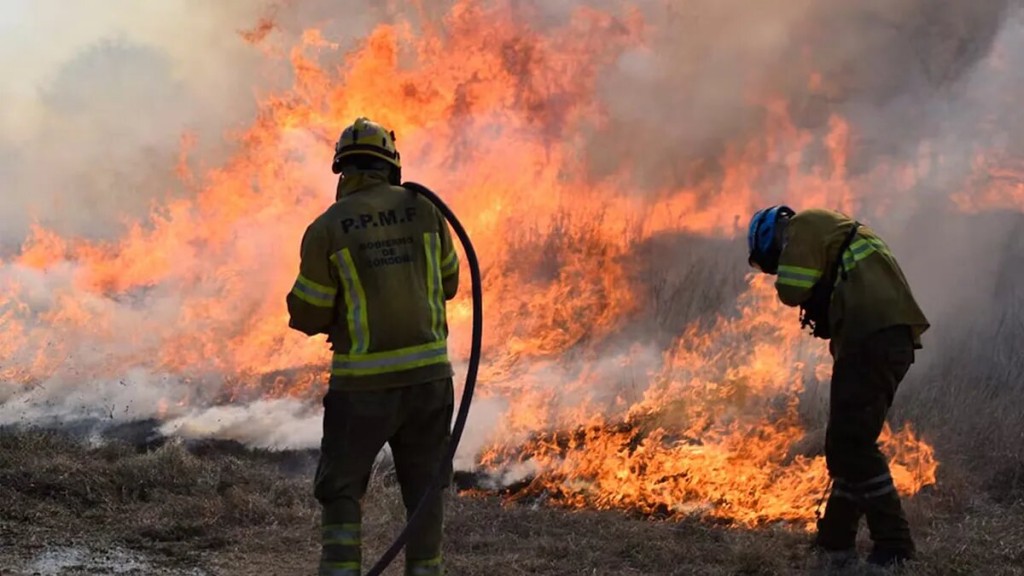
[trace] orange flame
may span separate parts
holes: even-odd
[[[822,455],[811,457],[791,452],[805,435],[798,409],[807,365],[827,360],[799,343],[802,337],[789,312],[775,302],[771,283],[756,277],[738,318],[721,320],[706,333],[693,328],[668,352],[662,373],[655,376],[653,385],[621,416],[630,426],[615,426],[599,412],[591,413],[582,436],[575,436],[563,446],[550,434],[533,441],[525,450],[518,446],[497,446],[483,459],[488,465],[504,462],[503,451],[517,451],[540,472],[532,488],[557,494],[561,502],[579,506],[624,507],[650,514],[684,515],[696,512],[748,525],[777,520],[810,522],[828,477]],[[893,470],[898,489],[909,495],[934,482],[937,464],[931,447],[917,439],[909,427],[894,435],[887,427],[880,441],[894,459]],[[534,415],[537,406],[517,404],[506,424],[514,426],[525,421],[520,410]],[[542,423],[526,421],[527,428],[542,429]]]
[[[972,164],[974,171],[971,186],[966,190],[952,194],[953,201],[962,211],[969,212],[997,209],[1009,209],[1024,212],[1024,165],[998,156],[994,157],[978,154],[973,159]]]
[[[752,209],[766,200],[759,183],[768,171],[781,172],[794,207],[826,205],[854,211],[860,201],[846,167],[853,127],[835,115],[823,136],[795,127],[782,100],[766,99],[763,132],[755,138],[730,144],[720,159],[721,178],[645,191],[641,200],[628,169],[593,178],[585,157],[586,134],[606,127],[606,114],[595,95],[601,71],[628,48],[642,46],[649,25],[633,10],[621,16],[579,8],[565,26],[543,34],[532,30],[508,7],[461,0],[448,13],[442,32],[431,27],[417,33],[410,24],[379,25],[335,70],[319,63],[340,49],[314,29],[289,53],[296,77],[291,91],[263,99],[257,121],[239,137],[239,152],[226,164],[203,175],[192,174],[185,159],[195,140],[185,136],[178,174],[197,190],[192,198],[168,201],[116,242],[98,243],[63,238],[36,226],[17,259],[4,265],[12,279],[0,288],[0,348],[4,381],[19,387],[53,379],[108,379],[140,367],[222,391],[221,400],[253,396],[316,396],[324,385],[325,345],[288,330],[283,297],[293,281],[301,231],[334,197],[334,184],[327,168],[337,131],[357,116],[366,115],[395,129],[410,179],[436,186],[469,228],[485,268],[486,360],[481,372],[481,396],[512,399],[491,446],[477,458],[482,466],[499,467],[514,457],[536,464],[536,483],[558,493],[566,504],[681,514],[699,512],[749,525],[768,520],[807,521],[827,480],[822,457],[792,452],[805,433],[798,395],[829,363],[824,351],[799,333],[791,310],[783,309],[764,279],[752,279],[737,316],[691,326],[665,351],[646,355],[654,338],[608,355],[633,317],[650,306],[628,263],[641,243],[658,234],[682,232],[733,238]],[[882,438],[902,492],[908,495],[935,481],[936,461],[931,447],[907,428]],[[449,310],[455,356],[466,357],[469,308],[466,288]],[[807,169],[801,152],[813,142],[824,146],[828,159]],[[264,21],[246,37],[264,43],[273,26]],[[584,429],[565,447],[551,430]],[[164,401],[154,410],[162,418],[179,403]]]

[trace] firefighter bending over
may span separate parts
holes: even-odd
[[[444,216],[425,198],[399,186],[401,164],[393,133],[365,118],[360,118],[342,132],[334,153],[333,172],[340,175],[335,203],[309,225],[302,238],[300,271],[287,300],[291,327],[308,335],[326,334],[334,354],[329,387],[324,399],[323,435],[314,493],[322,508],[322,536],[321,575],[358,576],[361,572],[361,506],[375,458],[386,443],[390,445],[404,503],[410,516],[432,482],[447,448],[454,403],[453,372],[447,354],[446,302],[455,296],[459,280],[459,263]],[[406,576],[431,576],[443,573],[441,551],[444,502],[438,490],[422,521],[409,538],[406,549]]]
[[[929,323],[916,302],[905,277],[887,244],[869,228],[835,211],[813,209],[796,213],[787,206],[775,206],[758,211],[751,220],[748,235],[749,263],[764,273],[778,275],[774,285],[783,304],[801,308],[801,322],[817,337],[830,340],[830,351],[834,360],[825,452],[827,465],[833,483],[824,515],[819,522],[814,545],[840,564],[856,560],[855,542],[860,516],[864,514],[874,546],[867,562],[878,565],[898,565],[915,556],[915,546],[886,460],[876,444],[897,389],[909,369]]]

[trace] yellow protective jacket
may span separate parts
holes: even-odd
[[[340,182],[337,201],[307,227],[302,240],[299,273],[287,300],[290,327],[309,335],[326,334],[334,352],[330,387],[349,390],[371,390],[411,385],[453,376],[447,352],[446,302],[456,295],[459,279],[459,263],[447,224],[440,212],[425,198],[388,182],[386,173],[369,171],[346,177]]]
[[[861,226],[843,255],[842,264],[848,275],[845,280],[839,275],[834,275],[835,283],[829,308],[829,325],[832,335],[830,346],[834,354],[846,346],[855,344],[873,332],[890,326],[905,325],[910,326],[915,347],[921,348],[921,336],[929,327],[929,323],[916,302],[905,276],[886,243],[866,225]],[[775,286],[781,301],[788,306],[799,306],[810,298],[814,286],[819,280],[832,277],[837,267],[838,251],[854,224],[853,220],[838,212],[821,209],[812,209],[800,212],[791,218],[785,230]]]

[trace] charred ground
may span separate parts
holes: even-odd
[[[253,451],[228,442],[131,442],[129,434],[97,444],[66,432],[4,429],[0,435],[0,574],[306,574],[316,562],[318,510],[310,495],[310,480],[315,464],[315,451],[280,453]],[[537,505],[507,504],[497,497],[466,491],[451,499],[446,546],[451,574],[647,574],[762,575],[811,573],[812,559],[806,552],[807,534],[780,526],[741,531],[696,520],[672,522],[630,517],[614,512],[568,511]],[[907,574],[1024,574],[1024,502],[1001,491],[1000,503],[947,469],[936,488],[918,495],[908,503],[924,556]],[[382,467],[374,475],[366,513],[367,558],[375,557],[400,528],[404,513],[389,469]]]

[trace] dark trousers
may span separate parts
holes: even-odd
[[[411,515],[435,478],[448,446],[454,401],[453,380],[449,379],[379,391],[352,391],[330,390],[324,398],[323,436],[314,492],[322,507],[322,539],[321,574],[335,576],[359,576],[361,569],[361,501],[366,492],[374,460],[386,442],[390,446],[406,512]],[[442,491],[438,491],[428,503],[425,516],[410,536],[405,551],[407,574],[418,576],[442,574],[441,552],[444,501]],[[450,485],[450,469],[441,485]]]
[[[842,550],[854,547],[860,517],[865,516],[875,549],[913,552],[914,544],[887,462],[877,443],[898,386],[914,361],[914,346],[909,327],[897,326],[880,331],[838,353],[833,370],[829,420],[826,435],[826,462],[833,484],[825,513],[818,524],[817,544],[828,550]]]

